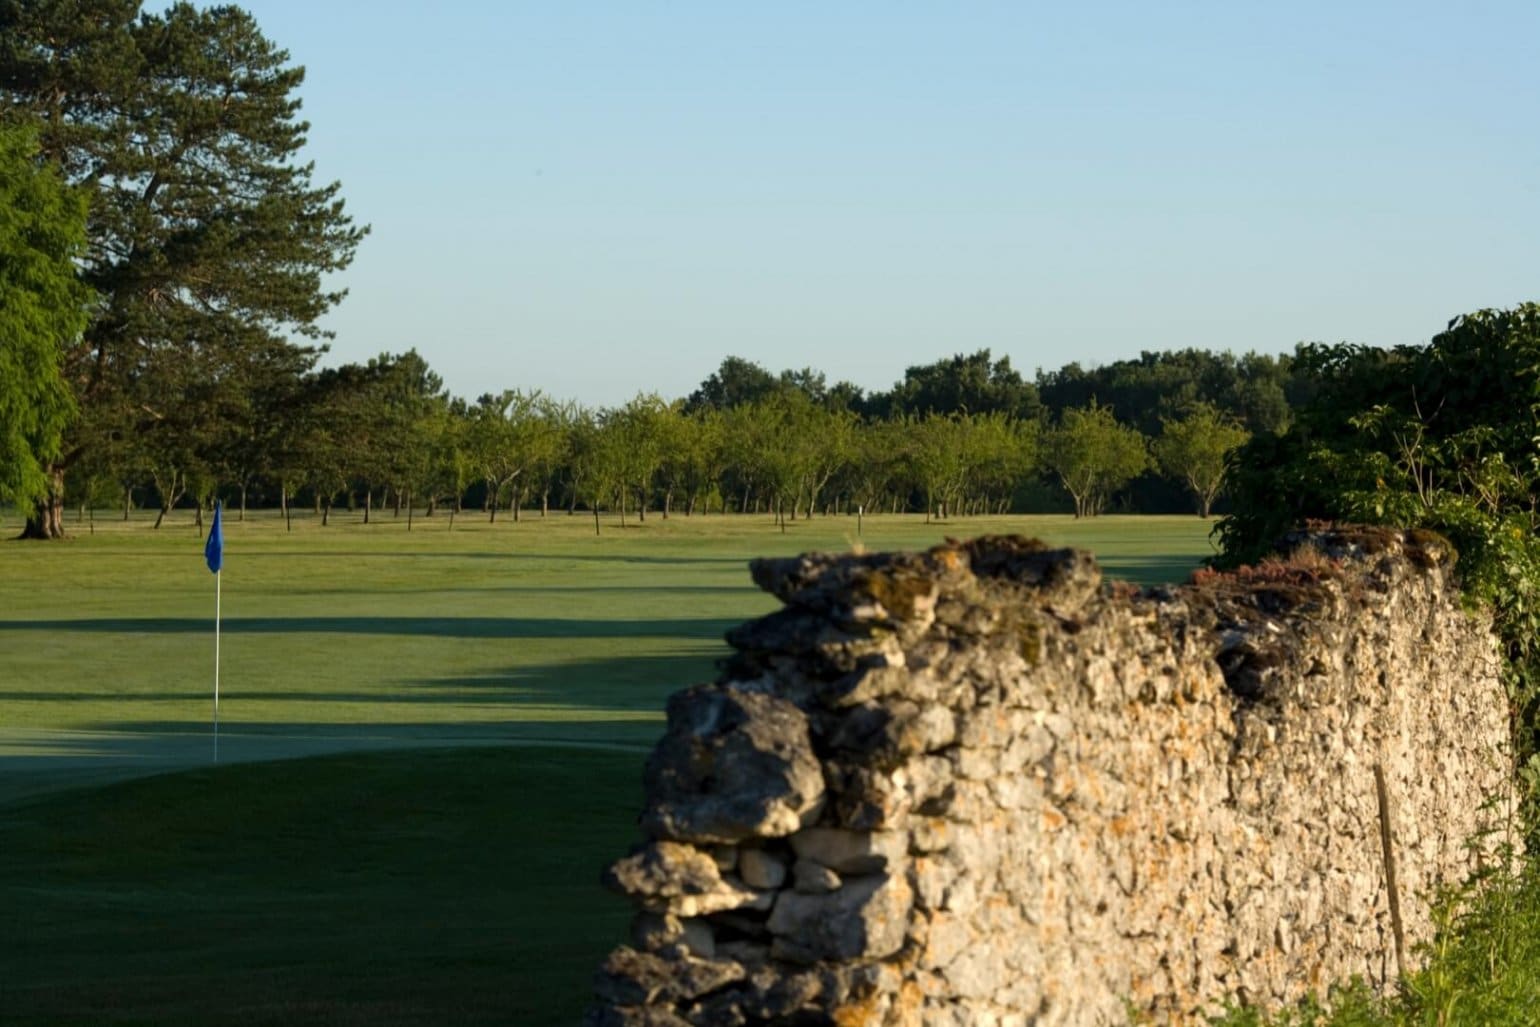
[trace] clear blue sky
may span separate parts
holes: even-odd
[[[988,346],[1023,370],[1108,362],[1146,350],[1185,347],[1283,352],[1299,341],[1422,342],[1458,312],[1540,298],[1539,3],[1499,3],[670,3],[245,0],[266,33],[309,70],[302,94],[319,178],[341,179],[351,212],[374,229],[342,281],[352,293],[326,324],[337,333],[331,362],[416,347],[461,396],[514,386],[610,405],[645,390],[683,396],[731,353],[777,369],[810,365],[868,388],[888,387],[908,365]]]

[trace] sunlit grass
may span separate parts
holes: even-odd
[[[354,516],[338,514],[324,530],[309,514],[296,519],[293,533],[267,513],[226,521],[220,712],[226,759],[242,757],[241,738],[264,737],[256,753],[272,756],[275,737],[561,740],[647,744],[656,734],[664,698],[672,690],[713,676],[728,627],[774,607],[747,577],[750,558],[812,549],[847,550],[858,541],[853,517],[794,521],[783,535],[767,517],[719,516],[607,523],[597,538],[587,517],[558,514],[490,525],[480,516],[417,518],[412,528],[385,514],[366,527]],[[207,733],[212,719],[214,584],[187,512],[153,532],[147,516],[126,524],[103,518],[64,544],[0,543],[0,761],[25,731],[118,732],[159,739]],[[1019,531],[1100,551],[1111,573],[1149,582],[1181,578],[1209,552],[1205,523],[1195,518],[998,518],[932,523],[906,516],[865,518],[860,543],[871,549],[920,547],[953,535]]]

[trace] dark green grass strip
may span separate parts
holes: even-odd
[[[141,779],[0,808],[0,1021],[7,1025],[127,1024],[572,1024],[585,1004],[591,972],[607,947],[622,937],[628,911],[595,885],[598,873],[633,837],[641,755],[566,749],[501,748],[376,753],[236,766]]]

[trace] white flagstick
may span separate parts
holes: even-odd
[[[218,763],[219,737],[219,699],[220,631],[222,570],[216,573],[216,618],[213,724],[214,762]]]

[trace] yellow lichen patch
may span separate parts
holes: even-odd
[[[831,1014],[832,1022],[838,1027],[867,1027],[880,1024],[882,1010],[877,994],[872,996],[836,1007]]]
[[[923,1022],[925,996],[922,988],[913,979],[905,981],[900,990],[894,1007],[891,1011],[890,1021],[902,1027],[919,1027]]]
[[[957,571],[963,569],[963,558],[957,549],[950,547],[938,547],[930,551],[937,563],[944,569],[950,571]]]
[[[921,574],[901,571],[871,573],[861,584],[866,594],[881,604],[890,615],[902,619],[913,617],[919,599],[930,596],[935,588],[934,580]]]
[[[1030,666],[1036,666],[1041,658],[1042,641],[1040,628],[1035,623],[1027,623],[1020,626],[1019,652],[1022,659]]]

